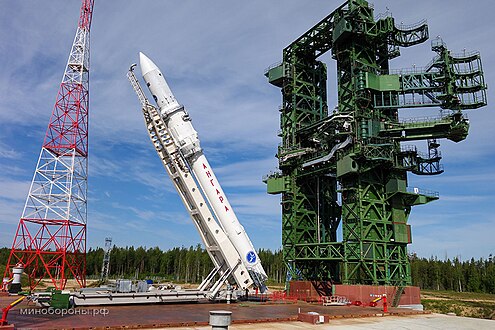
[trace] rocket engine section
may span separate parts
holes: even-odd
[[[239,256],[257,287],[264,291],[266,287],[265,283],[267,276],[262,266],[258,256],[252,244],[243,227],[240,223],[204,154],[200,146],[198,135],[192,124],[188,114],[182,105],[177,102],[159,68],[144,54],[140,52],[140,65],[143,77],[160,111],[161,116],[170,132],[174,143],[179,149],[212,209],[219,223],[238,252]]]

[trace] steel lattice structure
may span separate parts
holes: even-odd
[[[17,263],[22,263],[29,277],[31,290],[35,287],[42,278],[49,277],[56,289],[61,289],[65,287],[68,277],[73,277],[81,287],[85,287],[86,259],[87,187],[88,149],[90,30],[94,4],[94,0],[83,0],[76,34],[51,117],[22,215],[15,235],[5,274]]]
[[[411,243],[410,225],[406,223],[412,207],[438,199],[438,194],[408,186],[407,171],[419,175],[435,175],[443,172],[437,139],[444,138],[457,142],[467,138],[469,123],[462,111],[486,106],[486,90],[479,52],[452,54],[440,38],[432,41],[432,50],[437,54],[426,67],[394,71],[389,69],[389,60],[400,55],[400,47],[409,47],[428,40],[428,27],[425,21],[409,26],[397,25],[389,13],[375,19],[373,7],[363,0],[349,0],[284,49],[282,62],[268,69],[266,75],[270,83],[281,88],[283,100],[280,110],[282,143],[278,148],[279,172],[265,178],[269,194],[282,194],[282,233],[283,255],[291,277],[309,280],[328,280],[345,284],[404,285],[412,284],[406,244]],[[328,112],[326,82],[327,78],[326,64],[316,59],[330,50],[337,63],[338,106],[332,113]],[[399,108],[439,107],[443,110],[438,118],[399,121]],[[427,140],[428,153],[420,153],[415,146],[407,146],[400,142]],[[342,242],[337,242],[337,229],[342,226]]]
[[[106,237],[105,240],[104,255],[102,265],[101,277],[101,281],[107,281],[108,279],[109,272],[110,258],[110,254],[112,247],[112,238],[110,237]]]

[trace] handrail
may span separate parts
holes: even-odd
[[[438,198],[439,196],[439,192],[429,190],[416,187],[407,187],[406,191],[409,193],[410,193],[427,196],[430,197],[434,197]]]
[[[398,123],[401,124],[407,124],[424,123],[441,121],[446,120],[450,120],[450,117],[447,115],[441,115],[437,116],[431,116],[419,117],[407,118],[403,119]]]
[[[379,13],[378,15],[374,17],[374,20],[377,21],[385,18],[392,17],[392,13],[388,10],[385,12]]]
[[[390,74],[400,74],[398,75],[405,74],[417,73],[420,74],[427,74],[430,72],[427,72],[427,67],[417,67],[415,66],[411,68],[392,69],[390,71],[389,70]]]
[[[452,53],[450,54],[453,59],[460,59],[460,60],[472,57],[479,56],[480,54],[480,52],[478,51],[471,51],[469,52],[463,51],[463,53]]]
[[[272,69],[281,65],[282,65],[283,61],[281,60],[279,61],[274,63],[269,66],[265,69],[265,73],[269,72]]]
[[[400,31],[405,32],[407,32],[415,30],[428,23],[426,19],[424,19],[420,21],[412,24],[407,25],[403,24],[395,24],[395,28]]]

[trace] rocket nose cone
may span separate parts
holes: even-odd
[[[139,54],[140,61],[140,65],[141,71],[143,76],[149,72],[158,68],[148,57],[141,52]]]

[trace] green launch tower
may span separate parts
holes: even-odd
[[[270,83],[282,89],[283,104],[280,108],[281,144],[278,149],[279,172],[265,178],[269,194],[281,194],[283,255],[290,276],[294,279],[326,281],[348,284],[392,285],[400,287],[412,284],[407,246],[411,241],[411,229],[407,222],[412,207],[438,199],[439,194],[408,186],[407,171],[419,175],[435,175],[443,172],[438,140],[444,138],[457,142],[465,140],[470,125],[462,111],[486,106],[486,89],[479,52],[453,54],[439,37],[431,42],[434,59],[424,67],[391,71],[388,61],[400,55],[400,48],[413,46],[429,40],[427,21],[408,26],[398,25],[388,13],[375,18],[373,7],[363,0],[349,0],[326,17],[284,49],[282,62],[268,69],[266,75]],[[329,51],[337,63],[338,107],[329,110],[327,103],[327,67],[318,58]],[[438,117],[403,121],[399,120],[399,109],[437,107],[441,109]],[[407,141],[427,141],[427,152],[421,152]],[[337,239],[337,229],[341,225],[342,241]]]

